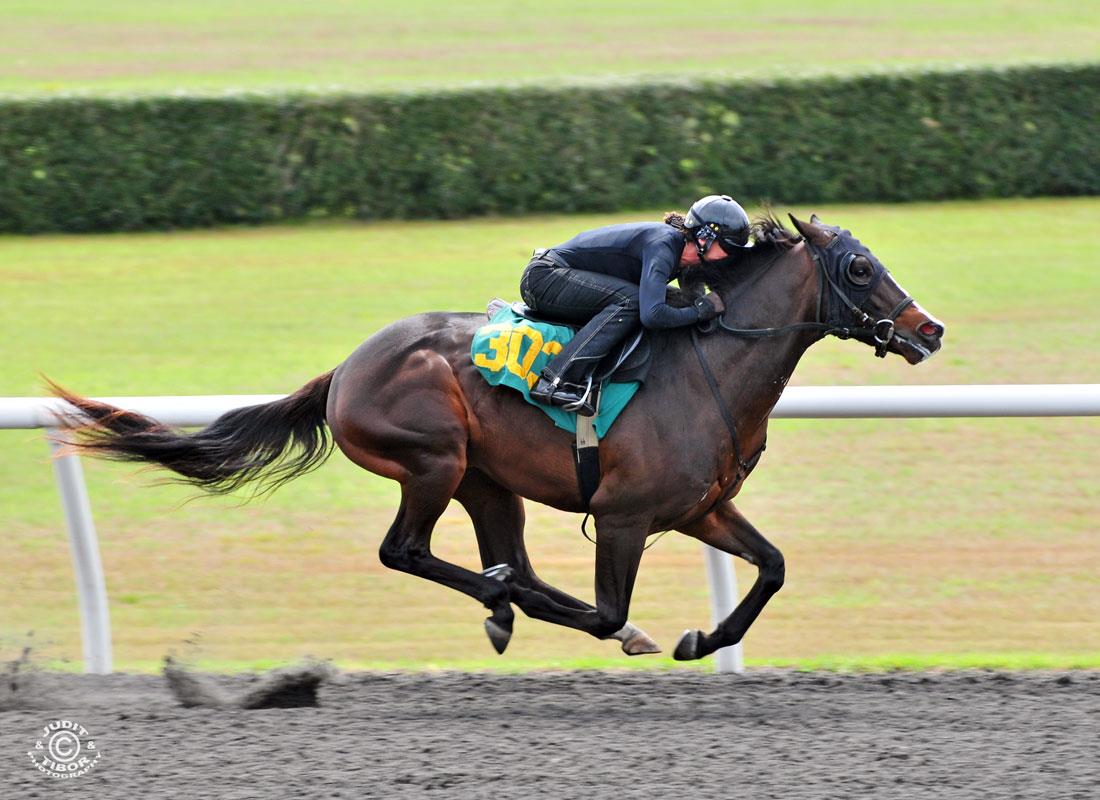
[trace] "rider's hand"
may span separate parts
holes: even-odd
[[[696,299],[693,304],[698,311],[701,322],[713,319],[721,314],[725,311],[725,306],[719,294],[715,292],[708,292],[710,293]]]

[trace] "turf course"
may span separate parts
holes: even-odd
[[[688,8],[650,0],[599,2],[564,0],[534,3],[489,0],[449,3],[438,0],[353,4],[340,0],[228,3],[206,0],[172,3],[106,0],[92,4],[78,0],[5,0],[0,38],[0,93],[215,91],[300,88],[380,90],[467,85],[471,83],[568,82],[659,76],[770,76],[924,66],[1095,60],[1100,54],[1100,16],[1069,0],[1030,3],[1019,0],[888,2],[881,0],[824,0],[796,2],[697,0]]]
[[[1100,429],[1095,420],[941,420],[904,422],[776,421],[763,464],[743,491],[739,504],[788,557],[788,583],[746,638],[750,662],[812,666],[1100,666],[1100,549],[1096,537],[1100,498],[1094,476]],[[0,339],[4,360],[0,396],[42,394],[39,371],[87,395],[287,392],[339,362],[368,334],[400,316],[431,309],[478,310],[491,295],[512,296],[527,252],[599,223],[656,216],[652,210],[613,216],[372,225],[334,224],[162,234],[0,238]],[[355,469],[338,454],[325,467],[262,501],[241,507],[239,498],[185,501],[193,493],[124,466],[85,461],[104,557],[119,668],[151,668],[171,648],[213,670],[260,666],[311,654],[345,665],[525,668],[560,665],[665,667],[663,659],[628,660],[611,644],[521,617],[507,656],[495,658],[481,629],[482,608],[450,591],[382,568],[374,554],[394,511],[395,486]],[[812,349],[796,375],[796,384],[1100,382],[1096,352],[1100,199],[798,208],[848,226],[884,260],[905,287],[949,326],[944,353],[914,369],[894,357],[881,362],[860,344],[829,341]],[[40,432],[0,432],[0,521],[0,656],[15,651],[30,630],[40,659],[61,667],[80,657],[78,618],[64,529]],[[671,533],[645,555],[631,616],[669,650],[683,627],[708,625],[707,593],[698,544]],[[590,597],[592,548],[576,531],[579,518],[529,506],[528,536],[535,564],[547,579]],[[455,506],[436,529],[439,554],[474,567],[477,555],[468,521]],[[738,566],[743,591],[754,572]]]

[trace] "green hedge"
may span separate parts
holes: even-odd
[[[424,218],[678,206],[711,191],[726,191],[748,202],[869,201],[1100,193],[1100,64],[748,83],[636,84],[594,88],[507,88],[401,95],[289,95],[281,96],[23,99],[0,100],[0,232],[81,231],[181,227],[330,215],[364,218]]]

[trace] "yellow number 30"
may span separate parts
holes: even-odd
[[[514,327],[507,322],[488,327],[488,332],[498,332],[486,343],[492,356],[481,353],[474,354],[474,362],[476,366],[495,372],[503,368],[525,380],[531,388],[538,381],[538,375],[530,371],[540,353],[554,356],[562,350],[562,344],[555,341],[545,342],[540,331],[523,324]]]

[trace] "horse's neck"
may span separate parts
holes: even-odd
[[[723,399],[738,418],[739,425],[751,426],[764,421],[781,394],[805,351],[820,338],[820,333],[797,331],[758,339],[739,338],[720,332],[708,336],[704,351],[713,364]],[[748,280],[744,288],[730,293],[726,302],[728,310],[724,321],[733,328],[761,328],[778,327],[816,320],[820,288],[816,269],[804,243],[778,256],[776,261]]]

